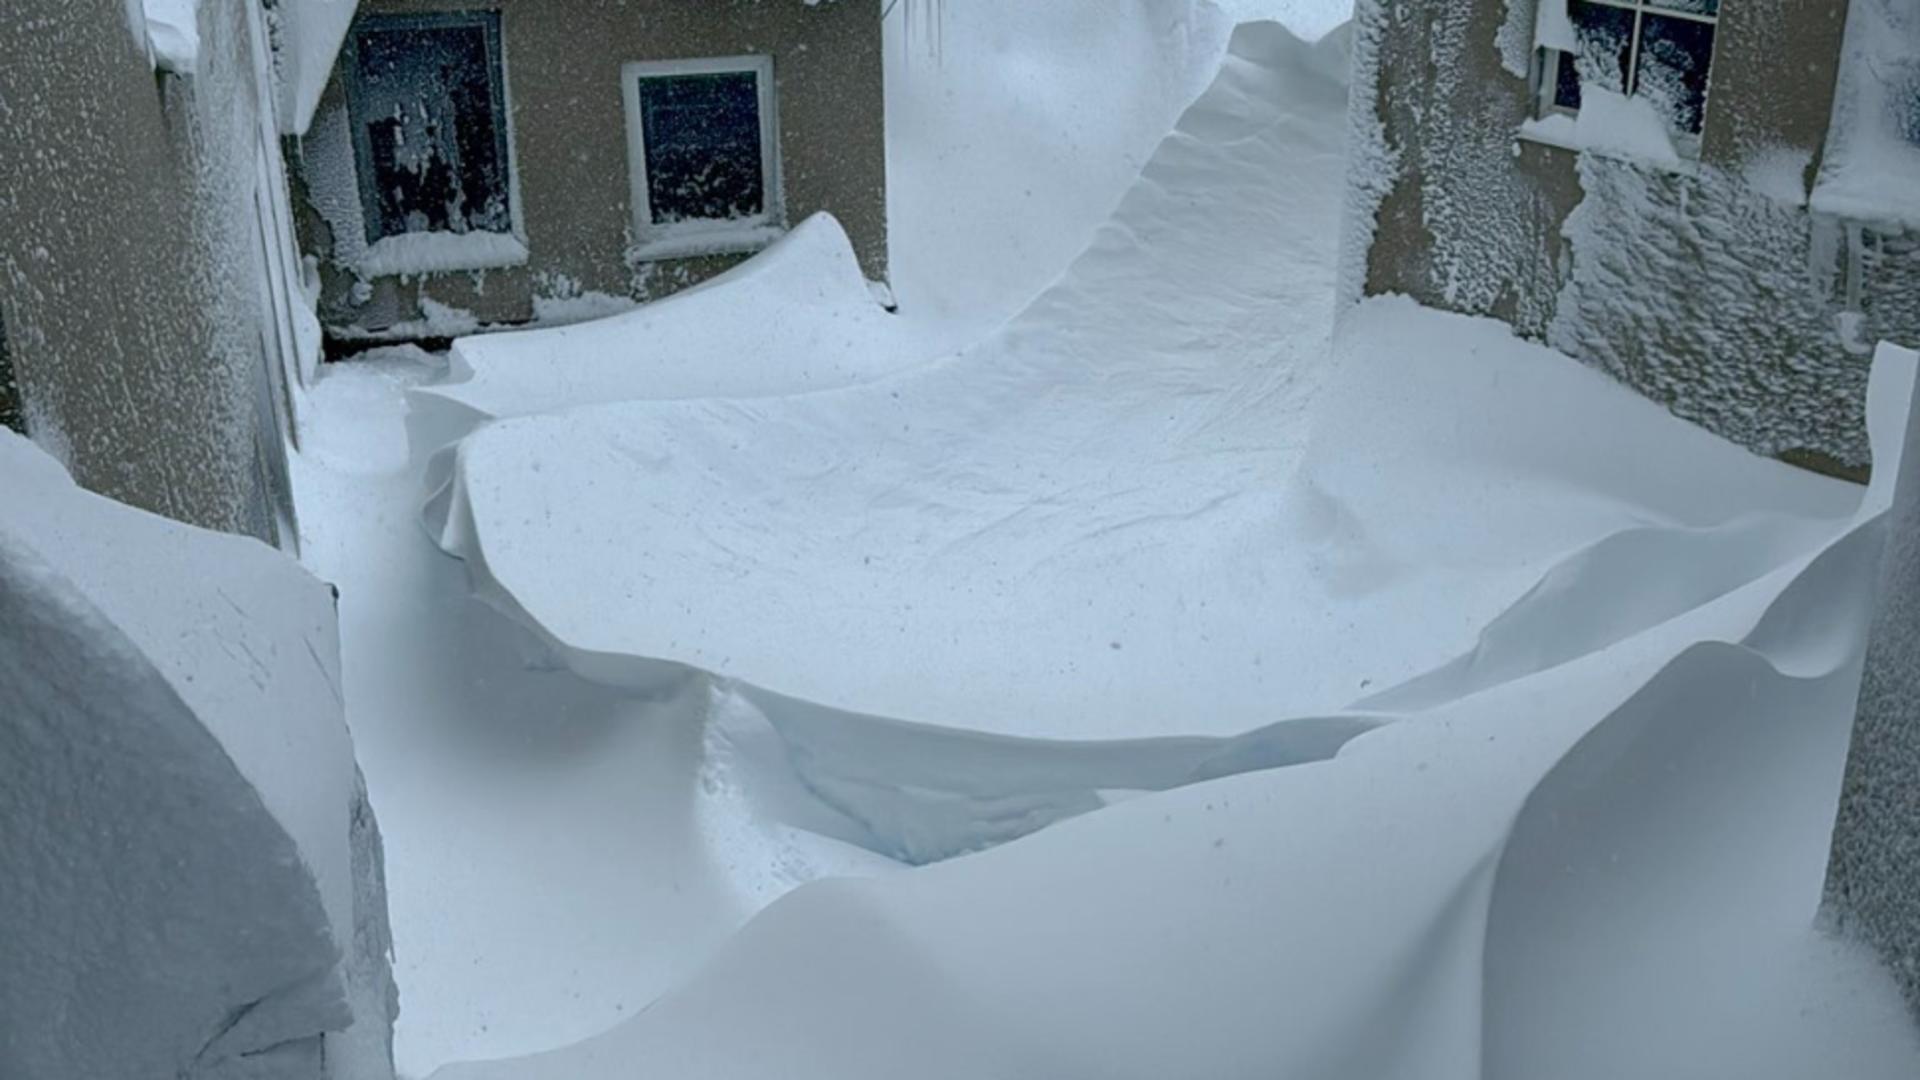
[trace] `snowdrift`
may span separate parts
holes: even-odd
[[[379,841],[344,726],[332,594],[278,553],[252,541],[193,529],[82,492],[58,465],[17,435],[0,434],[0,806],[0,1075],[23,1078],[194,1076],[378,1077],[392,1074],[388,1042],[393,1012]]]
[[[491,419],[562,411],[576,405],[638,399],[767,396],[850,385],[892,372],[915,358],[911,340],[874,297],[843,229],[829,214],[812,216],[752,259],[700,285],[620,315],[570,325],[467,337],[453,344],[448,380],[410,392],[409,439],[423,453],[450,444]]]
[[[1590,652],[1467,694],[1356,738],[1330,761],[1231,777],[1129,801],[984,853],[889,878],[819,882],[778,901],[686,986],[607,1034],[548,1056],[443,1069],[439,1080],[570,1080],[697,1073],[708,1077],[1251,1076],[1286,1071],[1341,1079],[1673,1076],[1904,1078],[1920,1067],[1920,1047],[1896,990],[1866,955],[1813,929],[1885,524],[1917,358],[1888,348],[1876,366],[1874,432],[1882,481],[1813,548],[1670,619],[1656,604],[1624,638],[1606,621],[1586,631]]]
[[[1186,114],[1086,253],[1026,312],[973,351],[849,389],[776,399],[631,402],[507,420],[473,434],[449,456],[427,519],[443,548],[467,560],[481,595],[541,635],[574,670],[601,682],[641,688],[708,671],[783,735],[803,782],[887,854],[921,862],[992,844],[1110,801],[1110,793],[1170,787],[1222,771],[1319,760],[1377,718],[1576,655],[1737,587],[1829,538],[1857,501],[1846,487],[1753,458],[1502,327],[1376,300],[1354,316],[1329,369],[1344,122],[1343,34],[1309,46],[1274,25],[1240,29],[1218,80]],[[1523,606],[1491,631],[1481,657],[1336,720],[1349,704],[1469,653],[1482,629],[1532,586],[1544,600],[1572,588],[1623,599],[1564,640],[1532,632]],[[1637,604],[1610,579],[1648,550],[1685,549],[1667,579],[1648,574]]]

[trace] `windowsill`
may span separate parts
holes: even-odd
[[[1545,116],[1526,120],[1517,129],[1516,138],[1521,141],[1577,153],[1589,153],[1603,157],[1657,168],[1681,175],[1695,175],[1698,170],[1698,140],[1690,144],[1674,145],[1671,139],[1664,140],[1666,145],[1654,144],[1650,139],[1633,142],[1609,138],[1604,134],[1597,139],[1592,131],[1584,131],[1576,114],[1557,112]]]
[[[780,238],[786,231],[784,227],[769,224],[748,226],[719,225],[696,223],[663,231],[658,230],[629,249],[627,255],[630,262],[642,262],[721,255],[756,253]]]
[[[365,280],[396,276],[416,276],[433,273],[488,270],[524,265],[530,255],[524,241],[509,233],[474,231],[466,233],[438,232],[409,233],[385,237],[368,247],[354,262],[354,270]]]

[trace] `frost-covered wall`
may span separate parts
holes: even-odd
[[[529,11],[525,5],[476,5],[459,0],[364,0],[362,14],[460,12],[481,8],[500,11],[514,203],[511,233],[390,235],[370,250],[355,161],[348,95],[337,72],[321,97],[309,131],[291,150],[303,248],[320,259],[323,321],[336,336],[443,336],[471,332],[477,325],[529,322],[544,302],[589,298],[652,299],[706,279],[737,263],[742,256],[653,257],[634,244],[627,118],[622,93],[622,65],[632,62],[763,55],[772,56],[785,224],[796,224],[817,211],[831,212],[844,226],[869,279],[887,277],[886,151],[882,25],[875,4],[752,0],[554,0]]]
[[[1920,392],[1916,392],[1894,503],[1880,589],[1830,863],[1826,905],[1841,930],[1875,945],[1904,989],[1909,1003],[1920,1018]]]
[[[1612,153],[1578,151],[1521,136],[1534,107],[1528,68],[1539,12],[1536,0],[1484,0],[1444,5],[1372,0],[1360,14],[1380,27],[1381,45],[1355,78],[1376,88],[1372,114],[1385,132],[1379,159],[1392,162],[1373,221],[1351,231],[1366,240],[1365,293],[1404,293],[1432,306],[1504,319],[1522,334],[1583,358],[1687,417],[1762,453],[1848,473],[1868,464],[1862,409],[1872,339],[1920,340],[1920,266],[1907,239],[1858,231],[1807,209],[1809,190],[1826,141],[1845,5],[1763,0],[1721,5],[1699,160],[1665,166]]]
[[[0,163],[0,302],[29,435],[66,462],[85,485],[127,502],[204,526],[272,539],[285,494],[271,465],[279,440],[264,400],[258,243],[253,238],[254,124],[261,108],[246,32],[247,0],[204,0],[198,5],[200,50],[194,75],[157,74],[142,42],[130,34],[124,0],[32,0],[8,6],[0,39],[0,116],[9,146]]]

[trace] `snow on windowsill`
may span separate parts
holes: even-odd
[[[775,225],[740,226],[729,223],[697,223],[655,232],[627,250],[628,262],[636,262],[758,252],[786,234],[786,228]]]
[[[432,273],[494,269],[523,265],[530,257],[525,242],[513,234],[479,231],[464,233],[438,232],[410,233],[384,237],[366,249],[354,262],[354,268],[363,279],[397,276],[412,276]]]
[[[1555,113],[1523,122],[1517,133],[1519,139],[1578,152],[1587,152],[1655,166],[1675,172],[1693,172],[1698,145],[1677,144],[1659,113],[1649,101],[1595,88],[1587,88],[1579,114]]]

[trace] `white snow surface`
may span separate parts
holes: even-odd
[[[1631,1076],[1904,1078],[1920,1067],[1920,1043],[1894,986],[1866,953],[1813,929],[1892,486],[1887,474],[1817,544],[1741,585],[1674,616],[1650,588],[1619,608],[1638,633],[1566,621],[1582,595],[1599,596],[1650,570],[1683,579],[1719,552],[1652,565],[1597,562],[1586,581],[1520,616],[1535,632],[1493,652],[1551,638],[1573,655],[1446,698],[1359,738],[1324,763],[1253,772],[1136,799],[976,856],[884,879],[827,881],[797,890],[754,921],[690,982],[609,1033],[549,1055],[445,1069],[438,1080],[594,1080],[653,1075],[836,1077],[975,1076],[1229,1077],[1294,1072],[1340,1080]],[[1896,473],[1916,357],[1887,350],[1874,373],[1875,460]]]
[[[916,339],[875,301],[844,231],[829,214],[812,216],[753,259],[706,283],[619,315],[575,324],[462,338],[453,345],[448,379],[412,391],[410,421],[418,446],[441,447],[492,419],[558,411],[571,406],[639,398],[758,397],[843,386],[876,378],[921,357]]]
[[[346,34],[357,9],[357,0],[280,0],[277,9],[276,60],[279,126],[283,135],[305,136],[311,124],[320,98],[330,78]]]
[[[328,1045],[328,1055],[372,1079],[386,1063],[385,948],[361,956],[385,922],[363,899],[378,893],[377,857],[354,851],[358,784],[342,710],[332,593],[279,553],[254,541],[190,528],[83,492],[56,463],[23,439],[0,431],[0,718],[0,954],[0,1073],[12,1077],[226,1075],[245,1054],[292,1064],[305,1052],[317,1068],[319,1037],[361,1019],[365,1040]]]
[[[199,63],[200,37],[198,27],[199,0],[142,0],[145,34],[157,69],[183,75],[195,74]]]

